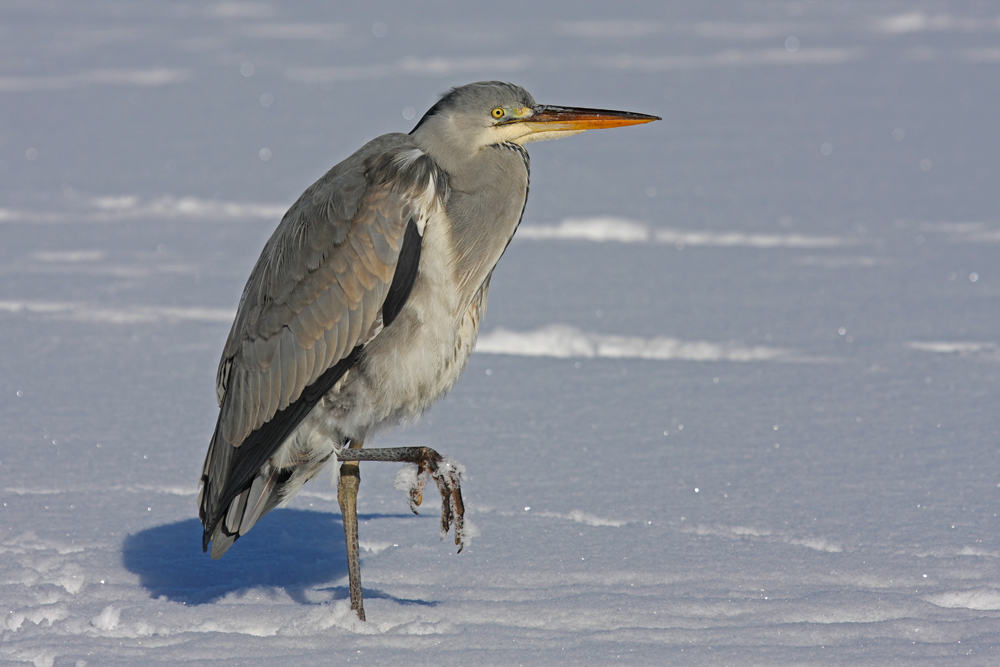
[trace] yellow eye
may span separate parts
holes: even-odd
[[[494,118],[499,119],[501,118],[506,114],[502,108],[495,108],[491,112],[491,114]]]

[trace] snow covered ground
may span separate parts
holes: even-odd
[[[1000,10],[992,3],[930,1],[547,3],[367,3],[363,9],[316,2],[0,2],[0,610],[0,664],[288,664],[636,664],[775,665],[996,664],[1000,657],[1000,212]],[[351,618],[336,488],[315,480],[285,509],[275,510],[217,562],[201,552],[195,500],[199,470],[215,420],[214,372],[245,278],[285,207],[325,170],[380,132],[406,131],[447,87],[488,77],[516,81],[545,103],[617,108],[662,115],[662,122],[533,146],[532,190],[523,225],[495,276],[481,343],[457,388],[417,425],[389,435],[382,445],[430,445],[467,466],[466,498],[480,534],[462,554],[438,538],[434,506],[416,518],[392,483],[397,466],[364,464],[360,504],[367,625]]]

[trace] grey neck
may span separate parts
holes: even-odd
[[[527,198],[529,182],[529,159],[526,149],[516,144],[498,144],[484,148],[468,159],[465,165],[452,171],[449,178],[451,194],[446,210],[452,224],[452,236],[457,252],[456,272],[463,292],[463,301],[469,301],[491,273],[511,239],[520,221]]]

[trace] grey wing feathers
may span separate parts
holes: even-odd
[[[237,447],[248,435],[296,399],[307,386],[364,340],[375,325],[392,279],[408,221],[442,194],[440,173],[429,158],[406,160],[411,147],[405,135],[386,135],[372,144],[391,138],[403,146],[367,146],[307,190],[285,216],[263,252],[248,281],[219,368],[217,388],[221,410],[221,438]],[[424,197],[431,188],[431,202]]]
[[[241,461],[257,460],[238,449],[253,434],[252,446],[268,457],[282,442],[260,442],[283,430],[264,428],[275,415],[296,404],[306,388],[316,389],[320,376],[329,377],[334,368],[352,363],[357,351],[382,326],[382,306],[392,284],[406,232],[414,218],[421,218],[419,226],[447,199],[448,181],[432,160],[416,148],[406,134],[380,136],[329,172],[298,198],[267,243],[247,283],[217,372],[217,391],[220,407],[218,423],[205,461],[199,506],[207,530],[224,520],[230,529],[250,524],[274,505],[274,480],[246,477],[246,470],[229,479]]]

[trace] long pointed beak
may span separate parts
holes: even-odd
[[[540,105],[535,107],[532,114],[517,121],[526,124],[533,132],[579,132],[587,130],[608,128],[647,123],[661,119],[660,117],[639,113],[596,109]]]

